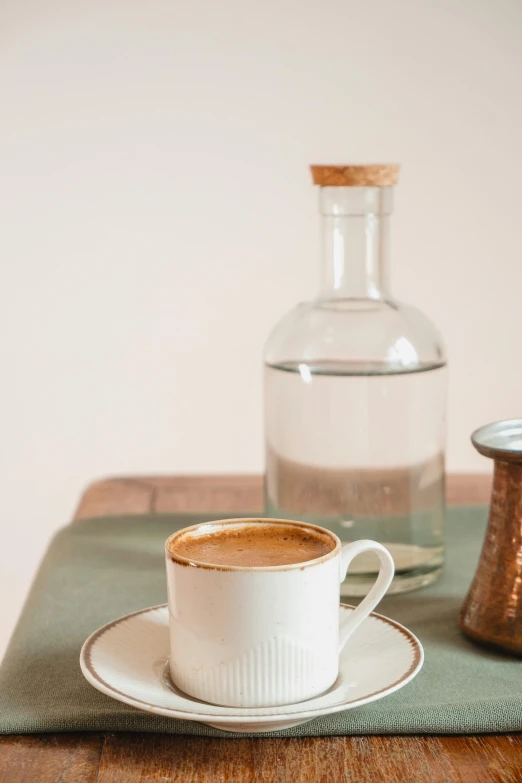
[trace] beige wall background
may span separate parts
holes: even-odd
[[[415,303],[431,316],[446,337],[451,364],[448,469],[481,472],[489,467],[469,446],[469,431],[486,421],[522,414],[522,227],[520,201],[522,173],[522,5],[516,0],[373,0],[275,1],[76,0],[4,0],[0,7],[0,212],[1,415],[0,651],[13,625],[31,578],[52,532],[69,520],[82,489],[94,478],[110,474],[148,472],[257,472],[262,470],[261,355],[264,339],[277,318],[297,301],[313,296],[319,279],[317,202],[306,166],[311,162],[399,161],[404,165],[393,220],[392,282],[397,298]]]

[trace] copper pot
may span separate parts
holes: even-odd
[[[459,616],[460,628],[475,641],[522,657],[522,419],[492,423],[475,431],[472,436],[473,445],[481,454],[494,459],[494,477],[488,524],[478,566],[471,586]]]

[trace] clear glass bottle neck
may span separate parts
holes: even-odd
[[[381,300],[389,297],[388,273],[389,219],[392,208],[393,189],[372,187],[321,187],[320,192],[320,205],[322,216],[322,267],[320,299],[364,299]]]

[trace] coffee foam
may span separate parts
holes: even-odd
[[[210,567],[225,568],[229,567],[238,568],[289,566],[312,561],[325,556],[335,549],[337,541],[326,532],[302,525],[250,520],[244,524],[204,525],[191,532],[187,532],[175,537],[169,543],[168,548],[173,559],[179,562],[192,562]]]

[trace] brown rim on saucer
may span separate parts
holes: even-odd
[[[92,663],[91,652],[96,642],[107,632],[119,624],[139,615],[165,608],[169,609],[167,603],[140,610],[116,619],[98,629],[84,643],[80,656],[80,665],[85,675],[86,671],[91,678],[100,684],[107,695],[118,694],[123,702],[134,706],[138,704],[146,711],[168,716],[175,717],[179,714],[190,716],[190,720],[206,723],[211,716],[206,713],[200,713],[195,710],[187,710],[178,707],[174,708],[162,707],[158,712],[158,705],[124,693],[103,679],[97,672]],[[341,711],[354,702],[364,704],[370,702],[377,696],[384,692],[391,693],[415,674],[423,660],[422,647],[413,633],[399,623],[373,611],[368,617],[373,617],[397,630],[406,640],[413,651],[413,659],[407,671],[391,684],[364,696],[362,699],[348,700],[330,706],[339,708],[325,712],[324,707],[306,710],[306,701],[298,703],[303,705],[303,713],[312,718],[316,715],[331,714]],[[240,715],[244,722],[268,722],[279,717],[279,713],[267,714],[262,715]],[[235,723],[236,716],[219,715],[219,723]],[[341,602],[340,607],[353,610],[357,607]],[[198,700],[180,691],[188,699],[193,699],[197,708]],[[295,703],[287,705],[280,705],[272,709],[280,709],[284,706],[295,707]],[[259,708],[250,708],[255,713]],[[249,708],[236,708],[244,711]],[[230,710],[236,709],[230,706]]]

